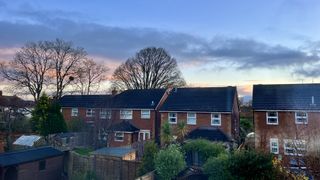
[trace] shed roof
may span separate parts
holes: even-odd
[[[35,135],[24,135],[20,136],[16,141],[15,140],[13,144],[16,145],[27,146],[31,147],[35,144],[34,143],[41,139],[41,136]]]
[[[128,154],[136,151],[137,150],[130,148],[132,147],[103,147],[105,148],[101,148],[96,150],[92,152],[92,154],[97,155],[102,155],[118,157],[122,157]]]
[[[164,103],[160,110],[163,111],[187,111],[210,112],[231,112],[233,107],[234,99],[236,92],[236,87],[227,86],[229,87],[217,87],[195,88],[179,88],[173,89],[167,99]]]
[[[5,153],[0,154],[0,166],[3,167],[14,165],[22,164],[34,161],[42,160],[48,158],[52,157],[61,156],[63,155],[63,152],[60,151],[51,147],[41,147],[39,148],[29,149],[21,151],[17,151],[13,152]]]
[[[253,85],[253,101],[252,105],[254,110],[320,110],[320,84],[275,84],[271,85]]]

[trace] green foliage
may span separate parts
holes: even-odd
[[[154,160],[158,151],[158,147],[157,146],[153,141],[148,141],[150,142],[146,142],[144,146],[144,153],[142,159],[142,163],[139,168],[138,170],[138,174],[141,176],[149,172],[154,170],[155,169],[154,164]]]
[[[184,156],[180,149],[177,145],[169,145],[168,148],[158,151],[160,152],[156,155],[155,162],[155,166],[156,172],[160,179],[167,180],[169,180],[173,178],[186,167],[186,163],[184,159]]]
[[[172,131],[170,126],[168,122],[164,123],[161,129],[162,130],[161,135],[161,143],[165,146],[169,145],[173,140]]]
[[[60,106],[56,103],[51,103],[47,95],[43,94],[40,98],[36,105],[35,109],[32,112],[32,120],[31,118],[32,124],[33,130],[34,130],[39,133],[43,136],[47,136],[50,134],[58,133],[62,132],[66,132],[67,129],[66,124],[60,111]]]
[[[228,168],[232,176],[236,178],[237,179],[246,179],[250,180],[259,179],[274,179],[275,172],[274,167],[272,161],[272,156],[273,155],[262,152],[252,150],[250,151],[244,150],[246,151],[241,151],[233,153],[230,157],[229,162]]]
[[[88,156],[90,153],[91,152],[94,150],[90,148],[75,148],[74,151],[79,154],[84,156]]]
[[[81,119],[71,119],[71,120],[67,122],[68,131],[73,132],[80,132],[84,130],[85,126],[85,124],[83,120]]]
[[[228,169],[229,162],[229,158],[228,155],[224,154],[221,154],[217,157],[210,157],[204,165],[203,167],[204,169],[204,173],[208,175],[209,176],[209,180],[219,180],[232,179],[231,175]]]
[[[198,152],[204,159],[202,160],[206,161],[208,158],[212,157],[216,157],[221,154],[226,154],[227,152],[224,146],[220,143],[213,143],[207,140],[202,139],[198,139],[196,140],[192,140],[186,143],[183,147],[183,149],[186,153],[191,152]]]
[[[188,132],[188,128],[187,124],[183,121],[181,121],[177,123],[176,131],[177,135],[177,139],[181,144],[184,140],[185,135],[186,136]]]
[[[96,174],[94,172],[90,171],[85,171],[87,172],[74,172],[72,175],[71,180],[96,180],[97,178]]]
[[[240,136],[242,143],[245,139],[247,134],[254,131],[253,127],[253,123],[252,119],[246,118],[241,118],[240,121]]]

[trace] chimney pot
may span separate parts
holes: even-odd
[[[114,88],[111,92],[112,96],[115,96],[117,94],[117,90],[115,89]]]

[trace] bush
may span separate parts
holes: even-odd
[[[232,176],[238,179],[274,179],[275,174],[275,170],[272,162],[273,156],[270,154],[262,152],[250,150],[252,151],[250,151],[244,150],[246,151],[241,151],[233,153],[230,157],[229,162],[228,168]]]
[[[71,179],[72,180],[96,180],[97,178],[96,174],[92,171],[81,172],[77,171],[73,173]]]
[[[177,145],[169,145],[167,149],[161,150],[159,152],[156,156],[155,161],[155,166],[156,172],[160,179],[167,180],[169,180],[173,178],[186,167],[186,163],[184,159],[184,156],[180,149]]]
[[[213,143],[207,140],[202,139],[198,139],[196,140],[192,140],[188,142],[183,146],[183,150],[187,153],[192,152],[197,152],[202,156],[204,161],[211,157],[216,157],[221,154],[226,154],[227,152],[224,146],[220,143]]]
[[[85,126],[85,122],[83,120],[79,119],[73,119],[67,122],[68,131],[69,130],[71,132],[80,132],[84,130]]]
[[[154,160],[158,151],[158,147],[157,146],[153,141],[148,141],[150,142],[146,142],[144,146],[144,153],[142,158],[142,162],[138,170],[139,177],[149,172],[154,170],[155,169],[154,164]]]
[[[209,176],[209,180],[217,180],[232,179],[231,175],[228,168],[229,162],[229,157],[225,154],[221,154],[217,157],[212,157],[207,160],[203,167],[204,169],[204,173],[208,175]]]

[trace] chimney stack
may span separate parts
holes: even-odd
[[[2,96],[2,90],[0,90],[0,96]]]
[[[114,88],[111,92],[112,96],[115,96],[117,94],[117,90]]]

